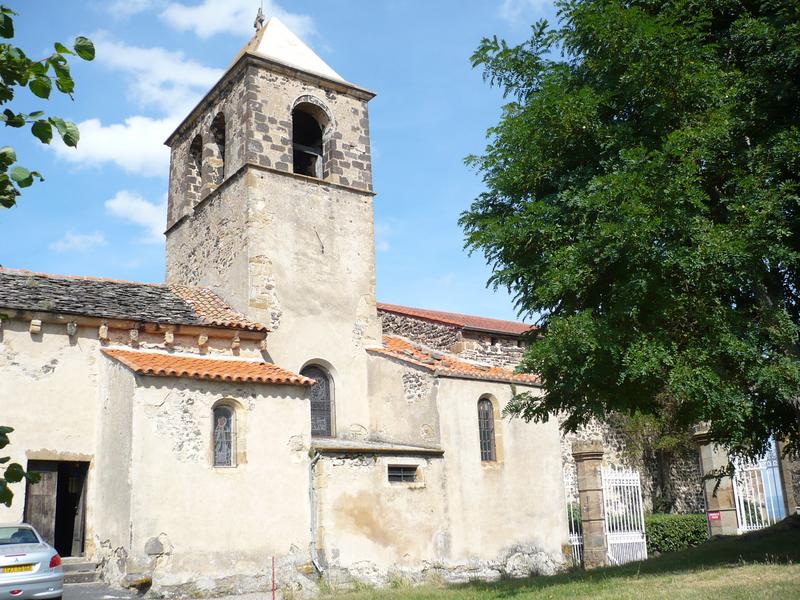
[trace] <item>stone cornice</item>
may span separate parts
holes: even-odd
[[[191,216],[191,214],[201,209],[219,196],[223,190],[230,186],[236,180],[245,174],[248,169],[252,169],[288,177],[314,185],[339,189],[366,196],[373,197],[377,195],[374,191],[361,189],[290,172],[279,170],[272,167],[267,167],[251,162],[245,162],[239,169],[227,178],[216,188],[208,194],[193,207],[190,213],[182,215],[173,223],[169,225],[163,234],[168,235]]]

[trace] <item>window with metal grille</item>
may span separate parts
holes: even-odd
[[[417,478],[417,465],[388,465],[388,481],[393,483],[406,482],[415,482]]]
[[[481,458],[482,461],[496,461],[496,456],[494,422],[494,412],[491,400],[484,398],[478,401],[478,409],[479,431]]]
[[[310,391],[311,417],[311,435],[317,437],[330,437],[332,433],[332,389],[331,380],[327,372],[319,366],[313,365],[304,368],[300,373],[304,376],[315,380],[316,383],[312,386]]]
[[[233,408],[223,405],[213,408],[213,414],[214,428],[213,432],[214,452],[214,467],[228,467],[235,466],[235,414]]]

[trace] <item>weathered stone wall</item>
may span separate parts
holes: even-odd
[[[352,94],[345,90],[326,89],[321,82],[271,69],[259,64],[248,65],[246,76],[248,130],[246,160],[255,164],[288,173],[293,171],[292,128],[292,110],[299,102],[312,103],[326,112],[331,121],[323,135],[325,140],[323,173],[325,181],[369,192],[372,188],[371,153],[367,100],[362,94]]]
[[[248,213],[246,175],[245,171],[240,171],[209,196],[177,226],[168,233],[166,240],[166,283],[173,285],[177,284],[209,287],[239,312],[249,305],[249,295],[246,283],[248,279],[248,265],[247,242],[242,238],[247,226]],[[269,312],[260,315],[269,326],[271,320]]]
[[[539,389],[465,379],[441,378],[437,394],[447,478],[448,512],[451,524],[449,543],[450,558],[459,562],[472,559],[491,560],[507,551],[508,547],[516,545],[536,548],[558,562],[567,539],[567,528],[563,489],[558,424],[552,419],[544,423],[527,423],[522,420],[502,417],[502,412],[516,390],[539,394]],[[495,407],[496,461],[481,461],[477,403],[483,397],[490,397]]]
[[[127,562],[129,570],[151,571],[155,589],[184,598],[205,587],[207,593],[226,591],[226,582],[251,589],[268,582],[268,557],[275,556],[281,561],[297,562],[297,554],[304,554],[307,567],[310,532],[308,473],[310,434],[309,406],[305,388],[290,386],[270,386],[137,376],[132,418],[133,444],[130,547]],[[235,406],[236,467],[213,467],[212,407],[223,398]],[[166,538],[169,543],[154,544],[153,538]],[[297,580],[304,576],[295,570]]]
[[[247,155],[246,145],[249,114],[245,97],[247,87],[243,79],[231,78],[221,87],[217,89],[209,106],[200,114],[172,141],[170,159],[167,226],[168,230],[179,218],[191,213],[193,207],[220,184],[222,167],[217,159],[224,161],[225,178],[236,172],[245,162]],[[225,126],[225,157],[216,156],[213,124],[218,115],[223,115]],[[200,173],[195,169],[190,148],[197,135],[202,139],[202,168]]]
[[[395,335],[409,338],[430,348],[442,352],[453,352],[455,344],[461,340],[460,331],[458,327],[410,317],[386,311],[379,310],[379,316],[384,334]]]
[[[524,352],[524,343],[513,337],[461,331],[456,327],[383,311],[379,311],[384,333],[403,336],[442,352],[454,352],[461,358],[483,362],[511,369],[517,366]],[[611,466],[626,466],[639,469],[642,475],[643,494],[646,507],[652,508],[654,484],[651,471],[654,467],[641,460],[631,462],[624,453],[625,442],[623,433],[610,424],[594,421],[576,433],[564,434],[561,439],[561,452],[565,476],[568,482],[573,477],[574,465],[571,451],[572,443],[579,440],[602,439],[605,449],[604,464]],[[696,452],[676,455],[671,470],[671,482],[676,499],[675,511],[680,512],[702,512],[704,508],[700,471]]]
[[[502,409],[512,396],[511,385],[449,378],[434,378],[429,372],[383,356],[370,357],[370,429],[372,440],[443,449],[443,457],[391,455],[325,457],[317,466],[320,529],[317,542],[325,562],[325,577],[335,586],[356,580],[382,586],[397,578],[416,582],[432,577],[451,582],[553,573],[562,566],[562,545],[566,538],[557,425],[553,422],[534,424],[501,418]],[[477,402],[488,395],[496,405],[495,435],[498,461],[482,461],[479,442]],[[389,465],[418,465],[419,480],[405,484],[388,483],[386,470]]]
[[[641,475],[643,500],[646,511],[652,511],[654,487],[653,470],[656,466],[647,463],[644,458],[632,459],[625,450],[625,434],[611,424],[593,420],[590,424],[573,433],[562,434],[561,443],[561,453],[567,490],[570,500],[577,501],[576,490],[572,484],[575,471],[575,464],[572,455],[572,444],[577,441],[602,440],[604,449],[603,464],[610,467],[626,467],[638,469]],[[670,470],[670,480],[676,500],[674,511],[682,513],[695,513],[704,511],[704,502],[702,493],[701,474],[696,450],[685,453],[678,453],[675,457]]]
[[[375,306],[374,220],[367,104],[370,94],[251,59],[232,77],[239,78],[224,101],[240,103],[227,120],[230,136],[242,136],[243,167],[197,205],[189,217],[174,225],[167,236],[167,282],[200,284],[210,287],[236,309],[271,327],[268,350],[269,359],[296,372],[313,361],[329,370],[336,390],[346,390],[346,401],[334,403],[337,434],[364,435],[369,422],[365,347],[379,343],[380,329]],[[292,173],[292,109],[299,102],[312,104],[325,112],[330,122],[324,135],[328,152],[324,180]],[[218,111],[218,100],[212,100],[199,121],[202,128]],[[182,143],[190,143],[194,131],[187,130]]]
[[[514,369],[520,362],[524,353],[524,342],[515,337],[487,334],[468,331],[463,333],[463,339],[460,349],[459,356],[471,360],[486,362],[509,369]]]
[[[378,441],[425,446],[438,445],[440,441],[440,432],[439,409],[436,398],[437,381],[430,372],[386,358],[373,356],[369,360],[369,381],[368,396],[370,400],[370,424],[369,428],[371,439]]]
[[[177,332],[167,341],[163,332],[136,330],[135,340],[128,329],[108,329],[108,340],[101,340],[99,326],[68,327],[69,318],[54,316],[40,315],[44,321],[39,333],[32,333],[30,320],[4,318],[0,326],[0,404],[3,423],[15,427],[9,451],[13,460],[24,465],[30,460],[88,461],[85,556],[98,562],[106,579],[116,582],[130,569],[156,568],[143,548],[147,540],[162,533],[142,533],[154,519],[167,519],[197,504],[196,476],[170,467],[170,457],[209,472],[210,416],[197,414],[208,409],[208,401],[242,392],[238,389],[199,385],[203,392],[148,400],[152,416],[136,421],[135,395],[149,394],[165,385],[162,378],[137,379],[129,369],[100,353],[104,346],[261,358],[259,341],[244,338],[233,348],[230,340],[211,336],[202,348],[197,346],[198,336]],[[308,405],[303,388],[286,389],[264,386],[263,398],[246,389],[246,399],[258,404],[264,420],[273,423],[271,410],[283,402],[293,416],[275,412],[291,429],[283,430],[284,439],[271,438],[280,448],[255,447],[265,455],[278,456],[282,451],[299,460],[286,459],[276,466],[270,461],[263,461],[264,468],[276,470],[268,477],[262,470],[252,475],[248,490],[282,476],[282,468],[300,471],[301,497],[307,489],[303,450],[296,449],[308,444]],[[237,475],[230,469],[202,485],[204,501],[218,507],[232,503],[214,498],[214,492],[232,486],[256,469],[243,464]],[[16,484],[13,507],[0,506],[0,523],[21,521],[26,500],[25,484]],[[202,531],[203,525],[190,531],[200,545],[213,546],[219,537],[217,531]],[[159,556],[157,566],[168,572],[173,566]],[[175,543],[174,554],[176,562],[186,547]],[[142,514],[136,507],[149,502],[153,504]],[[139,544],[130,537],[137,534],[148,536]],[[159,441],[146,439],[148,426]],[[253,447],[243,429],[245,447]],[[260,430],[269,433],[270,429],[259,424]],[[204,565],[197,563],[195,571],[203,570]],[[192,493],[191,500],[180,495]],[[181,391],[181,385],[169,386]]]
[[[433,349],[443,352],[457,353],[459,357],[512,369],[519,363],[524,352],[524,342],[515,337],[487,334],[463,330],[456,326],[398,314],[388,311],[380,310],[379,315],[384,333],[406,337]]]

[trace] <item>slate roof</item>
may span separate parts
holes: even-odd
[[[260,332],[269,331],[265,325],[253,322],[227,305],[223,300],[206,288],[120,281],[100,278],[54,275],[0,268],[0,308],[69,314],[103,318],[178,325],[214,326]]]
[[[408,307],[384,303],[377,303],[378,310],[404,316],[426,320],[454,326],[464,329],[517,336],[521,335],[535,329],[533,325],[517,322],[455,313]]]
[[[492,366],[473,363],[461,360],[451,355],[435,352],[417,345],[403,338],[387,335],[383,339],[383,347],[367,349],[372,353],[397,359],[423,368],[438,376],[462,378],[514,383],[529,385],[537,385],[541,382],[538,377],[532,374],[518,373],[508,369]]]
[[[163,353],[104,348],[102,352],[139,374],[151,376],[178,377],[227,382],[240,382],[309,386],[315,384],[314,380],[297,374],[270,363],[245,360],[211,358],[196,356],[176,355]]]

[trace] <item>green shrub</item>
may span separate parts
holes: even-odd
[[[708,539],[708,530],[705,514],[653,514],[645,517],[645,524],[647,540],[648,554],[673,552],[699,545]]]

